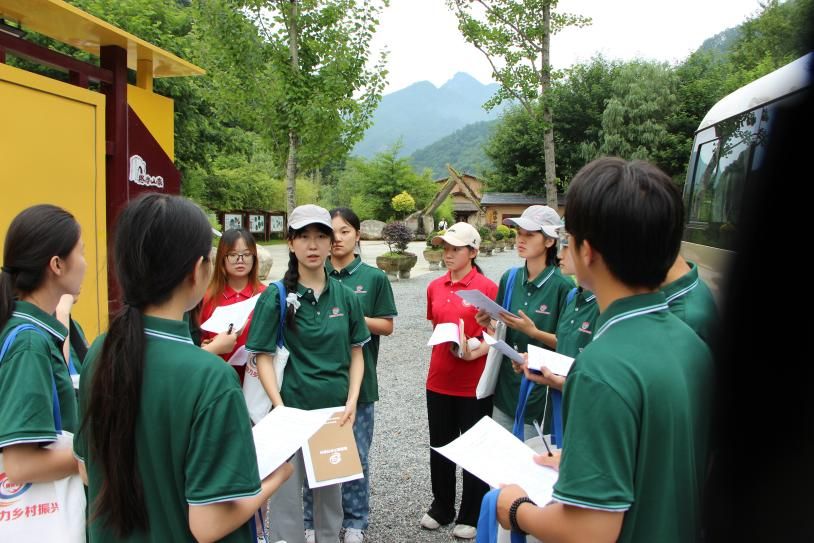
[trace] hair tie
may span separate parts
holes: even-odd
[[[287,308],[290,307],[294,314],[299,309],[301,304],[296,293],[291,292],[287,294],[286,299],[286,304]]]

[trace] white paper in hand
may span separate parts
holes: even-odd
[[[468,471],[494,488],[498,488],[502,484],[517,484],[523,488],[535,503],[543,505],[551,500],[558,473],[552,469],[537,465],[534,461],[535,451],[487,416],[482,418],[478,423],[448,445],[434,449],[439,453]]]
[[[520,318],[518,316],[505,309],[499,304],[489,298],[479,290],[462,290],[455,293],[466,302],[476,307],[481,310],[486,311],[493,319],[501,321],[500,312],[508,313],[514,317]]]
[[[521,364],[525,363],[523,356],[517,351],[507,344],[505,341],[497,339],[484,332],[483,335],[485,341],[489,346],[494,348],[504,355],[508,357],[516,362]]]
[[[553,373],[564,377],[567,376],[575,359],[561,354],[532,345],[528,345],[528,369],[533,370],[540,371],[543,366]]]
[[[252,428],[258,464],[259,475],[262,480],[286,461],[314,434],[319,430],[330,416],[330,412],[300,410],[295,408],[281,406],[274,409]]]
[[[429,346],[450,342],[460,345],[460,334],[459,325],[455,323],[440,323],[435,328],[427,344]]]
[[[256,305],[260,295],[258,294],[244,301],[226,306],[220,306],[215,309],[211,317],[205,322],[201,324],[201,329],[209,332],[216,333],[227,332],[232,324],[234,332],[240,330],[244,327]]]
[[[237,367],[246,365],[251,355],[252,354],[245,350],[245,346],[242,346],[236,350],[229,360],[229,364]]]

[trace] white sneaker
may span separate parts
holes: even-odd
[[[436,530],[442,525],[438,522],[427,513],[425,513],[421,519],[420,524],[422,528],[429,530]]]
[[[364,533],[362,530],[353,528],[346,528],[344,534],[343,543],[364,543]]]
[[[315,530],[311,529],[305,529],[305,543],[316,543]]]
[[[463,524],[456,524],[452,532],[453,536],[462,539],[472,539],[476,537],[477,531],[475,527]]]

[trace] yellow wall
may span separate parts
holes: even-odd
[[[128,103],[156,140],[170,159],[174,162],[174,104],[173,100],[153,93],[132,85],[128,85]]]
[[[81,224],[88,267],[79,301],[72,315],[83,327],[90,341],[107,326],[107,277],[106,242],[104,98],[101,94],[8,66],[0,63],[0,251],[10,222],[21,209],[40,203],[53,203],[71,212]]]

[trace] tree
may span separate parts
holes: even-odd
[[[552,70],[550,64],[550,36],[569,26],[581,27],[590,24],[590,18],[564,13],[555,13],[557,0],[447,0],[449,6],[454,10],[459,22],[459,28],[466,40],[474,45],[488,59],[495,79],[502,85],[497,94],[485,105],[490,108],[505,100],[512,99],[520,103],[530,117],[543,126],[543,147],[547,204],[556,209],[557,205],[557,185],[552,111],[547,96],[552,80]]]
[[[246,0],[245,4],[262,35],[269,51],[266,65],[256,67],[268,75],[269,89],[266,102],[260,110],[262,130],[278,151],[286,149],[286,203],[289,213],[296,205],[296,179],[299,171],[320,167],[347,154],[369,125],[385,84],[385,53],[381,54],[373,68],[367,68],[371,39],[378,24],[378,15],[389,0]]]
[[[408,192],[414,200],[416,208],[424,208],[438,190],[433,182],[428,168],[421,174],[417,174],[406,157],[398,158],[400,146],[396,144],[368,160],[360,157],[353,157],[348,160],[344,171],[340,173],[335,195],[336,205],[351,206],[361,218],[387,220],[392,214],[391,199],[403,191]]]
[[[619,63],[606,60],[600,56],[593,59],[588,63],[576,65],[564,72],[564,76],[553,83],[548,93],[556,125],[555,139],[559,175],[558,188],[563,192],[573,176],[586,162],[580,150],[582,145],[591,143],[598,145],[603,111],[612,96],[612,83],[619,69]],[[490,190],[540,194],[539,180],[545,176],[544,158],[538,153],[544,142],[544,128],[537,120],[538,116],[530,116],[523,107],[517,106],[504,113],[484,149],[494,167],[488,174]]]

